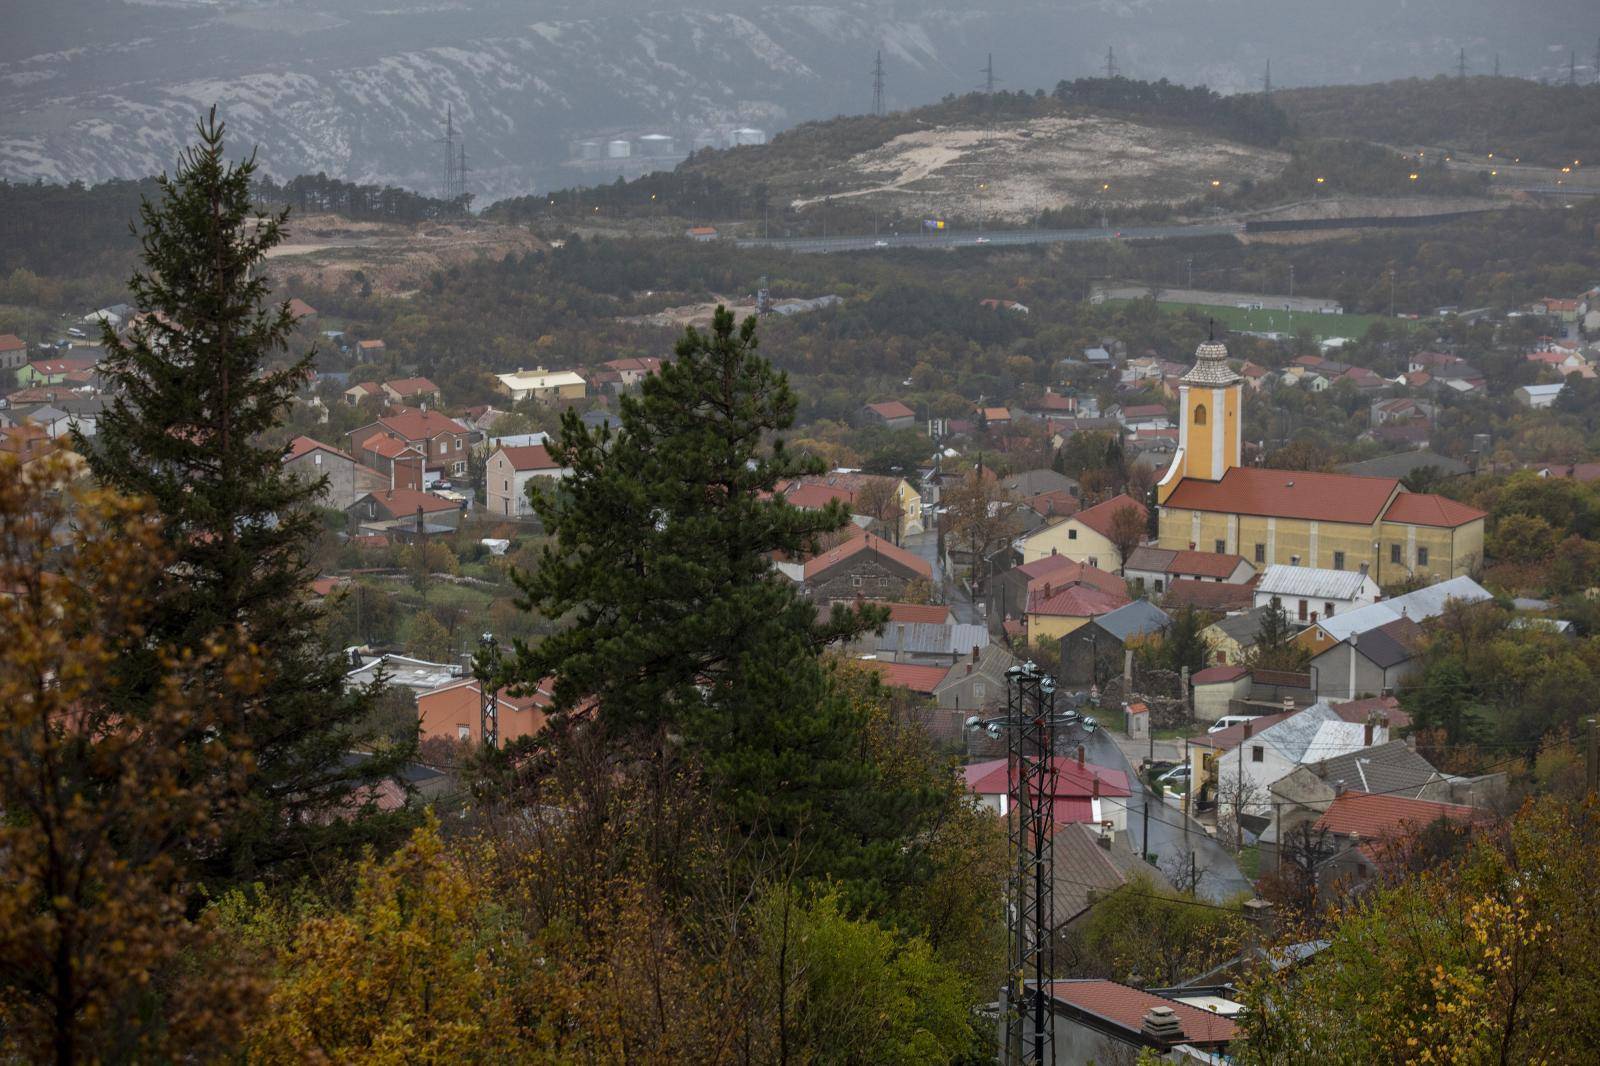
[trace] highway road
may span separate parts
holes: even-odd
[[[773,248],[802,253],[830,253],[897,249],[944,250],[956,248],[1047,244],[1080,241],[1137,240],[1161,240],[1238,234],[1244,232],[1242,222],[1181,225],[1131,226],[1120,228],[983,231],[946,231],[938,233],[900,235],[738,239],[736,243],[739,248]]]

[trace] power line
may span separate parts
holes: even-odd
[[[1462,47],[1459,52],[1457,68],[1457,74],[1458,78],[1463,80],[1466,76],[1467,66],[1465,55],[1464,47]]]
[[[1114,48],[1108,46],[1108,49],[1105,62],[1105,77],[1108,79],[1114,79],[1120,76],[1120,71],[1117,65],[1114,52]]]
[[[995,76],[992,52],[988,53],[985,67],[980,71],[984,76],[983,92],[987,95],[992,96],[999,81]]]

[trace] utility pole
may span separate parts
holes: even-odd
[[[1108,48],[1105,65],[1107,70],[1105,76],[1108,80],[1118,77],[1120,72],[1117,66],[1114,54],[1114,49],[1108,46]]]
[[[1464,48],[1463,46],[1459,52],[1457,70],[1458,79],[1465,80],[1467,67]]]
[[[876,52],[874,66],[873,97],[872,113],[881,118],[885,113],[884,88],[885,84],[883,63],[881,49]]]

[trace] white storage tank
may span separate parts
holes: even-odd
[[[638,141],[642,155],[653,157],[661,157],[673,155],[674,144],[673,138],[667,135],[651,133],[641,136]]]
[[[601,143],[596,140],[583,140],[576,143],[576,154],[578,158],[588,160],[601,158],[602,148]]]
[[[606,154],[608,158],[626,158],[632,155],[632,145],[628,140],[616,139],[608,142],[606,146]]]

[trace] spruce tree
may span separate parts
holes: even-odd
[[[732,315],[719,307],[709,335],[690,328],[676,347],[676,358],[642,383],[641,396],[621,399],[619,430],[589,429],[569,410],[552,453],[573,474],[554,489],[534,491],[533,504],[555,542],[544,549],[537,572],[516,576],[527,605],[569,624],[534,647],[518,642],[510,676],[523,685],[554,674],[557,707],[566,710],[593,700],[601,729],[652,740],[663,755],[683,744],[700,762],[728,814],[747,831],[789,842],[802,837],[808,872],[838,877],[860,889],[875,879],[892,881],[933,798],[928,788],[886,781],[867,749],[863,708],[834,685],[818,656],[828,642],[885,622],[882,609],[834,610],[826,627],[792,582],[772,571],[770,555],[810,553],[849,520],[841,504],[810,512],[789,506],[778,492],[786,479],[822,470],[819,462],[789,453],[778,435],[792,424],[796,403],[785,376],[757,355],[754,317],[736,329]]]
[[[308,859],[331,844],[370,839],[384,820],[358,818],[357,790],[391,776],[408,754],[405,744],[364,761],[349,756],[365,742],[359,724],[368,714],[373,694],[344,690],[345,660],[319,645],[315,629],[320,613],[308,592],[307,554],[320,526],[312,506],[323,486],[288,476],[282,465],[283,450],[263,438],[284,416],[315,354],[288,355],[293,320],[286,303],[271,303],[268,284],[257,268],[283,235],[288,212],[258,213],[250,195],[255,156],[234,165],[224,156],[224,129],[213,110],[173,175],[159,178],[160,199],[140,206],[142,265],[129,282],[140,315],[126,337],[105,328],[102,372],[115,392],[92,441],[77,440],[100,483],[154,501],[177,559],[155,591],[151,642],[198,649],[208,635],[237,626],[260,648],[269,674],[263,708],[245,723],[255,758],[247,805],[227,820],[223,845],[206,855],[206,871],[212,877],[264,877],[286,862]],[[122,674],[132,706],[152,694],[156,663],[131,657]]]

